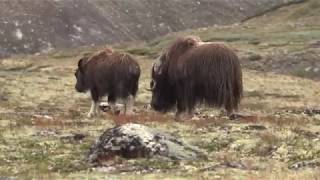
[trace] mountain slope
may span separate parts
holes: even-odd
[[[278,7],[291,3],[303,2],[305,0],[245,0],[217,0],[213,1],[209,0],[151,0],[74,0],[43,0],[39,1],[31,0],[5,0],[0,2],[0,57],[7,56],[11,54],[24,53],[35,53],[41,51],[45,52],[55,48],[64,48],[77,47],[83,45],[97,45],[115,43],[134,40],[148,40],[167,33],[192,28],[203,27],[217,25],[233,24]]]

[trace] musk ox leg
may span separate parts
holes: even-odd
[[[135,97],[133,95],[129,95],[126,99],[125,101],[124,108],[124,114],[132,114],[133,112],[133,108],[135,100]]]
[[[108,99],[108,101],[110,108],[112,114],[116,114],[116,115],[120,113],[116,105],[117,100],[113,94],[109,94]]]
[[[91,92],[92,101],[90,111],[88,113],[87,117],[90,118],[91,118],[99,113],[99,96],[96,90],[95,92],[95,89],[92,89]]]
[[[98,108],[99,110],[98,105],[99,107],[98,102],[96,102],[93,100],[92,99],[90,111],[88,113],[87,117],[90,118],[91,118],[97,114],[98,114]]]
[[[193,110],[188,110],[188,112],[182,111],[183,112],[177,111],[175,115],[175,119],[176,121],[180,121],[192,119],[194,114]]]
[[[182,99],[178,99],[177,106],[177,111],[175,115],[175,120],[178,121],[182,121],[184,119],[184,115],[186,111],[187,107],[186,109],[186,104],[184,100]]]

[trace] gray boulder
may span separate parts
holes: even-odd
[[[166,133],[160,131],[143,125],[130,123],[120,126],[106,130],[99,138],[96,142],[91,148],[87,157],[88,162],[94,164],[99,164],[104,161],[109,160],[116,156],[119,156],[130,159],[133,158],[162,158],[170,160],[193,160],[207,158],[200,150],[193,146],[189,145],[178,139]]]

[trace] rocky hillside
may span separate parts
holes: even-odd
[[[4,57],[11,54],[45,52],[55,48],[64,48],[75,47],[83,45],[94,45],[114,43],[133,40],[147,40],[167,33],[185,29],[217,25],[231,24],[239,22],[290,3],[298,3],[305,0],[217,0],[213,1],[209,0],[155,0],[151,1],[145,0],[69,0],[43,0],[39,1],[31,0],[2,0],[0,4],[0,57]]]

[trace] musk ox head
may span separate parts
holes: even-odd
[[[160,111],[165,112],[174,107],[176,103],[177,99],[176,90],[176,83],[172,82],[172,76],[170,76],[170,72],[168,70],[170,66],[175,66],[179,57],[191,48],[197,46],[201,41],[200,37],[188,36],[179,38],[172,43],[167,49],[157,60],[154,64],[152,70],[152,80],[150,83],[150,87],[152,92],[152,96],[151,105],[156,111]]]
[[[154,64],[152,68],[152,79],[150,83],[150,88],[152,92],[152,95],[151,106],[154,110],[158,111],[165,112],[171,109],[175,105],[176,101],[174,86],[172,86],[168,80],[167,68],[165,63],[167,58],[166,54],[164,54],[160,56],[160,57]]]
[[[88,58],[86,57],[82,58],[78,61],[78,67],[75,73],[76,81],[76,83],[75,87],[76,91],[81,92],[85,92],[89,89],[88,85],[86,81],[85,69],[86,67],[85,68],[86,63],[88,60]]]

